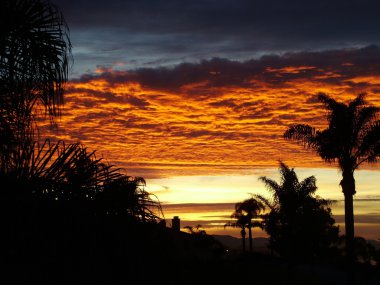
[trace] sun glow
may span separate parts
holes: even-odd
[[[317,194],[324,198],[343,199],[339,186],[340,174],[333,165],[326,164],[314,154],[293,143],[283,140],[283,133],[290,124],[307,123],[319,128],[326,127],[325,112],[315,96],[320,92],[328,94],[338,100],[348,101],[361,92],[367,92],[368,102],[380,107],[380,75],[375,68],[369,68],[354,61],[355,57],[337,63],[335,57],[330,65],[326,64],[319,66],[316,61],[312,64],[293,65],[284,63],[269,65],[257,61],[254,66],[249,62],[244,63],[211,61],[199,64],[180,66],[172,69],[131,71],[101,70],[96,75],[87,75],[67,83],[66,102],[58,130],[44,130],[52,140],[63,139],[67,142],[80,141],[95,150],[110,163],[122,168],[128,175],[143,176],[148,182],[147,190],[157,195],[164,205],[183,203],[231,203],[227,208],[215,210],[215,216],[229,217],[233,209],[233,203],[250,197],[250,193],[268,194],[258,180],[260,176],[277,177],[277,161],[281,160],[295,168],[300,177],[315,175],[319,189]],[[378,165],[373,168],[365,166],[363,171],[357,172],[358,198],[367,198],[377,194]],[[185,213],[179,209],[175,211],[186,220],[202,221],[206,219],[197,206]],[[334,215],[340,216],[342,207],[336,207]],[[366,210],[358,208],[358,213],[369,214]],[[220,217],[209,223],[220,223]],[[168,210],[171,215],[176,213]]]

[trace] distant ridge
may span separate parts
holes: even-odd
[[[214,238],[220,242],[226,247],[232,250],[241,250],[242,246],[242,242],[241,238],[231,237],[233,236],[227,235],[212,235]],[[256,237],[258,238],[253,238],[253,249],[254,251],[267,252],[269,251],[267,247],[269,242],[269,238],[260,237]],[[246,241],[248,245],[248,238]]]
[[[242,242],[241,238],[237,238],[229,235],[212,235],[216,240],[220,242],[226,247],[232,250],[241,250],[242,246]],[[267,247],[269,243],[269,239],[264,237],[256,237],[258,238],[253,238],[253,247],[254,251],[267,252],[269,251],[268,247]],[[366,241],[373,246],[374,246],[376,250],[380,250],[380,240],[379,240],[370,239]],[[248,239],[246,241],[248,244]]]

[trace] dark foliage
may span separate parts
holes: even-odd
[[[271,193],[272,197],[269,199],[259,195],[254,196],[266,204],[270,211],[265,217],[264,222],[264,228],[270,236],[270,247],[279,254],[284,257],[293,259],[297,258],[308,259],[325,258],[333,253],[333,244],[337,242],[338,238],[338,227],[334,225],[335,221],[332,217],[330,208],[327,206],[332,202],[320,198],[314,194],[317,188],[313,176],[307,178],[302,181],[299,181],[295,171],[280,161],[281,184],[266,177],[261,177],[260,180],[264,182],[267,188]]]
[[[129,216],[141,221],[154,221],[158,219],[161,212],[160,202],[144,189],[145,185],[144,179],[127,176],[120,173],[120,169],[115,168],[102,162],[102,158],[97,158],[94,151],[89,152],[87,148],[78,143],[65,145],[62,141],[52,145],[47,140],[43,145],[34,144],[30,147],[28,152],[24,154],[20,162],[21,166],[0,173],[0,178],[8,187],[3,188],[0,195],[12,199],[21,199],[27,201],[41,200],[52,205],[60,204],[82,206],[94,215]]]
[[[69,60],[71,56],[71,45],[68,33],[68,28],[60,11],[49,0],[2,0],[0,6],[0,85],[1,107],[8,107],[15,110],[22,106],[30,111],[38,103],[42,103],[51,117],[57,115],[59,108],[63,101],[63,86],[67,79]]]
[[[0,137],[0,181],[4,186],[0,194],[3,198],[27,203],[38,200],[54,205],[63,204],[87,209],[92,213],[112,215],[128,215],[139,220],[154,220],[159,217],[152,210],[161,210],[158,201],[152,200],[151,195],[144,190],[145,182],[142,178],[135,178],[123,175],[116,169],[104,163],[85,147],[78,143],[68,144],[61,142],[52,145],[48,140],[41,144],[36,141],[36,117],[42,108],[52,121],[59,113],[59,109],[63,101],[64,84],[67,80],[69,60],[71,56],[71,45],[68,33],[68,28],[60,11],[49,0],[5,0],[0,3]]]
[[[30,147],[33,143],[37,131],[36,119],[43,110],[53,122],[54,117],[58,115],[63,101],[63,95],[64,85],[67,80],[69,61],[71,57],[71,45],[68,35],[68,28],[60,11],[49,0],[5,0],[0,2],[0,165],[2,174],[23,165],[22,159],[31,151]],[[17,172],[24,171],[20,168]]]

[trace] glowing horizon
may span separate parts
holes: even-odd
[[[380,107],[380,47],[367,48],[306,53],[296,53],[279,56],[265,56],[260,59],[241,62],[224,59],[214,59],[197,63],[185,63],[169,68],[155,68],[132,70],[99,69],[95,72],[71,80],[66,86],[65,103],[58,130],[51,130],[45,126],[42,133],[52,140],[62,139],[66,142],[81,142],[107,161],[129,175],[144,177],[147,181],[147,190],[157,195],[164,204],[187,203],[234,203],[247,198],[249,193],[266,191],[257,178],[263,175],[276,179],[278,159],[295,168],[300,177],[315,175],[319,189],[317,194],[324,198],[343,199],[339,183],[341,175],[334,164],[326,164],[314,153],[293,142],[284,140],[283,133],[291,124],[306,123],[319,128],[326,128],[325,110],[316,98],[317,93],[324,92],[338,100],[346,102],[366,91],[368,103]],[[377,189],[378,165],[366,166],[356,172],[358,193],[356,198],[378,197]],[[196,221],[202,216],[194,211],[193,217]],[[370,217],[371,212],[363,210],[362,214]],[[371,211],[378,216],[378,210]]]
[[[173,216],[180,216],[184,226],[188,225],[195,226],[200,224],[211,234],[231,235],[239,238],[239,229],[228,228],[224,229],[223,225],[230,220],[230,216],[233,211],[235,203],[249,198],[251,194],[260,194],[270,199],[270,194],[265,188],[264,184],[257,179],[261,174],[279,182],[280,176],[276,167],[262,171],[258,170],[247,175],[205,176],[183,176],[167,178],[148,179],[147,190],[157,195],[163,206],[165,217],[169,223]],[[380,236],[379,228],[380,224],[380,195],[377,190],[379,171],[367,170],[356,171],[357,193],[354,197],[356,235],[377,240]],[[332,214],[340,228],[341,234],[344,233],[344,197],[338,182],[341,180],[340,174],[336,169],[328,168],[295,168],[296,172],[300,180],[313,175],[317,178],[317,195],[325,199],[331,199],[336,201],[332,206]],[[256,228],[254,232],[254,237],[265,237],[266,233]]]

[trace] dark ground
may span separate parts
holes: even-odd
[[[211,236],[198,236],[172,230],[156,224],[141,223],[125,217],[112,216],[91,216],[68,209],[54,210],[42,207],[33,210],[29,207],[14,208],[3,204],[1,211],[2,239],[0,248],[1,268],[2,284],[108,284],[226,284],[252,283],[261,284],[318,284],[329,285],[346,284],[344,267],[341,263],[334,261],[307,263],[300,262],[291,264],[281,259],[260,253],[245,254],[235,251],[228,251]],[[356,268],[357,284],[380,285],[380,272],[379,267],[361,265]]]

